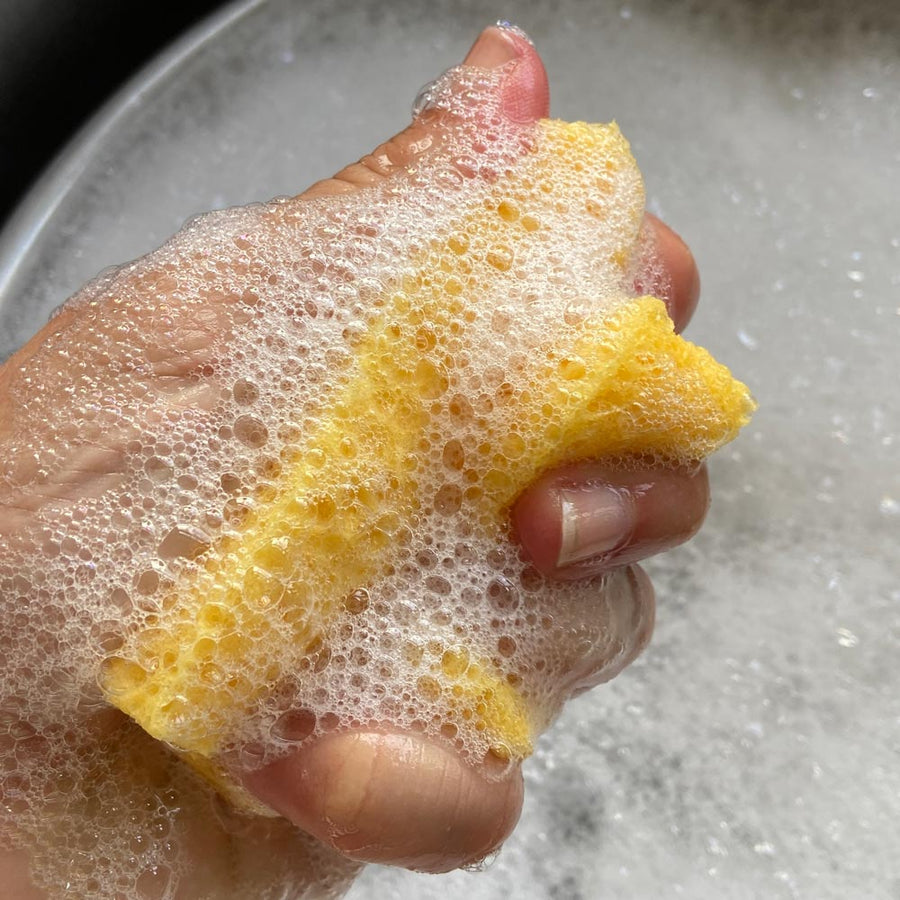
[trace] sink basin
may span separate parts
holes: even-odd
[[[658,590],[657,634],[643,657],[615,681],[571,703],[526,766],[527,802],[519,830],[485,871],[432,877],[371,866],[350,891],[349,898],[661,898],[896,898],[900,889],[897,832],[900,815],[900,390],[900,220],[895,209],[900,173],[900,8],[891,2],[822,5],[680,0],[599,4],[515,2],[503,10],[537,42],[550,75],[554,116],[619,122],[645,174],[649,207],[682,234],[696,252],[705,294],[689,333],[752,387],[760,408],[750,427],[709,465],[715,497],[706,528],[691,544],[646,564]],[[195,212],[299,191],[405,125],[416,89],[459,59],[485,21],[474,5],[397,3],[237,2],[184,38],[138,77],[88,125],[23,203],[0,242],[0,359],[21,344],[67,296],[100,270],[153,249]]]

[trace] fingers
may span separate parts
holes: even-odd
[[[694,469],[639,468],[625,469],[601,462],[575,464],[544,475],[519,498],[513,510],[513,522],[520,541],[532,562],[542,573],[566,580],[589,577],[614,567],[629,564],[680,544],[697,532],[709,506],[709,488],[706,468],[702,465]]]
[[[561,593],[551,610],[552,620],[548,626],[543,653],[545,659],[556,660],[556,671],[547,674],[555,679],[555,686],[560,702],[617,676],[638,657],[650,641],[655,620],[655,595],[650,579],[639,566],[625,566],[606,573],[596,580],[594,592],[581,590],[571,594]]]
[[[645,215],[641,237],[647,259],[641,267],[642,275],[635,280],[635,289],[640,293],[652,294],[665,300],[677,332],[683,331],[692,317],[700,296],[700,281],[699,272],[690,249],[677,233],[648,211]]]
[[[488,762],[472,766],[454,751],[414,735],[357,732],[327,735],[260,770],[243,775],[245,785],[264,802],[298,826],[355,860],[395,864],[425,871],[445,871],[483,857],[501,843],[512,830],[521,810],[523,787],[518,765],[494,773]],[[626,473],[594,463],[555,473],[523,496],[515,512],[520,534],[542,571],[579,579],[672,545],[695,531],[706,507],[705,473],[638,471]],[[562,591],[557,604],[546,611],[551,621],[544,637],[547,658],[555,660],[553,692],[565,697],[616,675],[640,653],[653,632],[654,604],[652,585],[640,569],[628,566],[602,575],[594,591]],[[465,63],[489,68],[514,64],[501,87],[505,114],[519,122],[548,115],[547,74],[530,44],[515,33],[496,28],[485,31],[472,47]],[[436,147],[441,140],[442,114],[424,113],[402,133],[302,196],[310,198],[372,185]],[[696,302],[699,284],[693,260],[683,242],[657,220],[649,216],[644,235],[657,281],[647,287],[665,297],[678,326],[684,327]],[[614,541],[603,533],[613,500],[624,509]]]
[[[257,796],[296,825],[355,860],[399,865],[421,871],[442,872],[482,859],[512,832],[520,813],[524,788],[518,765],[493,774],[486,764],[479,768],[466,763],[453,751],[410,734],[345,733],[325,736],[312,745],[245,777],[245,783]]]

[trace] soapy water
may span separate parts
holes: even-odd
[[[264,870],[251,866],[216,896],[303,896],[310,879],[337,892],[350,876],[347,865],[281,820],[264,820],[231,807],[192,769],[106,702],[151,683],[198,593],[211,630],[191,639],[198,663],[169,704],[169,722],[213,743],[218,766],[261,766],[330,730],[390,725],[448,742],[475,764],[487,753],[517,759],[531,749],[502,743],[516,728],[504,690],[524,701],[533,731],[545,728],[571,690],[614,669],[643,629],[631,619],[631,581],[619,572],[591,584],[550,585],[528,565],[507,535],[478,524],[484,472],[498,474],[522,452],[514,439],[534,374],[528,358],[549,353],[561,328],[584,317],[584,306],[628,298],[645,252],[622,256],[636,242],[644,198],[636,168],[597,161],[599,171],[554,183],[529,164],[541,133],[506,121],[496,108],[496,73],[460,67],[430,86],[424,109],[449,115],[454,123],[426,162],[372,190],[308,203],[289,199],[197,217],[158,251],[95,280],[69,302],[81,315],[76,336],[64,327],[25,366],[11,392],[18,415],[5,497],[10,511],[0,563],[2,682],[0,756],[4,843],[30,852],[35,880],[53,896],[169,898],[204,873],[196,869],[198,823],[211,818],[225,829],[293,848]],[[362,346],[371,369],[408,379],[386,406],[397,416],[388,429],[411,432],[391,474],[317,498],[305,511],[329,523],[368,516],[360,546],[378,546],[380,577],[349,592],[340,587],[342,562],[295,571],[278,569],[281,531],[265,544],[234,596],[227,572],[243,528],[272,528],[267,510],[303,447],[312,482],[325,476],[337,456],[364,457],[366,440],[392,444],[366,417],[370,398],[352,393]],[[229,618],[242,606],[272,606],[288,590],[319,614],[319,628],[298,633],[289,617],[264,626],[252,610],[244,630]],[[586,604],[594,611],[575,632],[547,611]],[[464,303],[498,272],[507,274],[508,295]],[[540,234],[530,254],[511,242],[485,243],[510,230]],[[583,215],[583,183],[599,178],[604,190]],[[334,396],[346,403],[337,444],[331,437]],[[71,385],[62,412],[52,384],[61,369]],[[428,424],[422,432],[412,408],[407,396],[427,400]],[[410,334],[417,359],[432,362],[405,368],[403,342]],[[510,181],[517,189],[498,204],[495,186]],[[247,697],[242,686],[261,682],[276,687]],[[340,593],[338,609],[325,608],[329,591]]]
[[[895,690],[898,577],[891,499],[900,498],[896,461],[898,433],[897,364],[898,230],[883,192],[898,179],[900,71],[896,50],[898,11],[891,3],[785,5],[771,2],[632,2],[623,7],[562,1],[548,18],[541,4],[520,4],[514,15],[534,29],[552,77],[554,113],[598,121],[618,116],[648,179],[649,206],[687,238],[701,265],[704,301],[688,333],[736,365],[762,402],[753,430],[711,463],[714,497],[710,520],[695,542],[650,564],[661,605],[652,647],[622,677],[574,702],[525,767],[527,795],[522,821],[492,870],[476,878],[460,872],[437,878],[370,866],[351,890],[352,897],[445,898],[652,897],[895,898],[899,874],[896,851],[898,707]],[[158,87],[111,136],[71,190],[42,193],[49,223],[2,299],[3,357],[37,327],[40,315],[106,263],[133,257],[179,226],[188,211],[268,196],[330,174],[340,147],[370,148],[397,111],[395,86],[407,91],[411,69],[420,84],[433,70],[436,53],[449,60],[484,23],[482,11],[456,4],[378,8],[267,3],[216,42],[215,51]],[[345,120],[295,116],[299,108],[319,109],[323,61],[342,59],[335,92],[357,98],[376,65],[380,80]],[[373,49],[361,60],[357,36],[364,31]],[[736,337],[741,328],[758,343],[752,351]],[[857,643],[845,647],[839,627],[850,629]],[[321,49],[322,25],[337,38]],[[864,271],[862,284],[844,273]],[[296,61],[280,61],[286,46]]]

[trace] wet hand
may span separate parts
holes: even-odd
[[[165,823],[169,840],[188,850],[176,867],[147,866],[141,889],[147,894],[178,881],[178,898],[243,896],[263,879],[296,886],[350,878],[354,867],[341,858],[392,863],[429,871],[445,871],[487,855],[511,833],[522,807],[521,769],[489,757],[477,765],[464,761],[449,747],[412,734],[362,728],[326,736],[260,769],[249,767],[242,775],[245,787],[284,818],[262,821],[227,808],[199,786],[187,788],[179,813]],[[549,472],[520,497],[512,513],[517,536],[536,569],[551,579],[574,580],[609,573],[601,595],[592,603],[561,603],[547,613],[567,640],[555,654],[566,661],[564,690],[572,695],[615,675],[638,655],[650,637],[653,620],[653,589],[635,562],[689,538],[701,524],[709,500],[705,468],[622,470],[600,459]],[[20,419],[29,417],[41,429],[41,409],[62,405],[79,383],[79,366],[119,372],[128,362],[115,354],[121,333],[153,361],[152,370],[134,384],[134,394],[115,401],[142,405],[146,415],[164,416],[176,410],[209,408],[216,398],[195,374],[214,364],[213,349],[222,330],[233,327],[233,319],[213,303],[189,308],[182,317],[117,319],[114,314],[90,318],[84,305],[73,304],[56,317],[0,371],[0,439],[10,467],[9,485],[28,482],[33,458],[13,450],[7,439]],[[95,440],[69,446],[63,421],[41,438],[62,461],[56,479],[27,491],[0,493],[0,534],[10,547],[33,538],[35,523],[117,485],[131,426],[111,422],[98,425]],[[134,781],[131,800],[139,806],[164,788],[174,769],[168,754],[121,714],[87,705],[81,714],[93,722],[80,753],[106,757],[105,776]],[[499,86],[505,114],[526,123],[548,115],[548,88],[543,66],[531,45],[517,33],[493,27],[480,36],[465,62],[488,68],[514,63]],[[440,145],[445,124],[440,113],[424,114],[405,131],[302,196],[308,200],[377,184]],[[638,288],[664,298],[678,330],[687,325],[699,295],[699,278],[689,250],[667,226],[647,214],[644,243],[656,257],[655,282]],[[53,764],[41,731],[59,727],[53,722],[34,723],[18,711],[14,671],[4,685],[2,721],[34,768]],[[11,643],[59,628],[41,621],[39,590],[32,589],[18,613],[4,611],[4,638]],[[20,885],[12,897],[42,896],[27,884],[28,853],[19,851],[0,857],[0,883]],[[67,368],[48,361],[41,348],[60,337],[85,351]],[[16,787],[7,779],[0,787],[9,814],[2,826],[15,834]],[[47,818],[47,833],[73,820],[61,814]],[[66,801],[75,819],[90,797]],[[36,857],[36,866],[49,865],[49,842]],[[340,859],[303,835],[307,834],[340,852]],[[134,290],[149,289],[146,277]],[[29,411],[20,403],[34,397]]]

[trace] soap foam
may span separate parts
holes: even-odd
[[[1,653],[6,662],[0,685],[0,765],[6,843],[31,851],[36,880],[55,897],[174,897],[177,885],[194,876],[196,831],[206,816],[232,830],[251,827],[295,844],[298,863],[230,885],[234,896],[302,896],[308,853],[317,878],[339,886],[347,870],[281,820],[266,821],[229,808],[186,763],[108,705],[100,685],[109,659],[147,667],[141,637],[197,612],[197,585],[226,567],[249,522],[261,521],[302,450],[306,466],[322,448],[314,445],[358,374],[358,355],[371,334],[415,328],[415,348],[429,366],[412,371],[405,390],[428,416],[395,470],[366,485],[367,499],[345,485],[334,509],[316,513],[341,521],[358,502],[378,521],[382,549],[375,577],[342,593],[334,610],[316,592],[334,576],[325,557],[317,571],[281,573],[256,599],[292,589],[306,576],[314,626],[298,642],[295,621],[283,615],[259,638],[242,634],[240,681],[269,686],[251,697],[236,696],[214,754],[222,766],[258,767],[329,731],[381,727],[415,731],[450,744],[471,761],[503,753],[484,708],[483,672],[524,700],[535,732],[545,728],[574,685],[626,656],[633,624],[619,622],[633,587],[620,572],[588,585],[548,583],[530,566],[506,531],[478,511],[486,480],[521,453],[515,439],[537,359],[548,357],[564,327],[630,297],[639,266],[647,284],[649,253],[634,252],[644,203],[636,167],[606,168],[601,154],[585,210],[582,175],[552,183],[533,164],[542,133],[504,120],[496,104],[498,73],[460,67],[432,85],[420,115],[445,117],[445,137],[425,159],[373,189],[310,201],[290,199],[198,217],[160,249],[91,283],[62,311],[59,329],[15,377],[12,401],[18,412],[10,477],[0,488],[17,517],[0,554]],[[363,455],[368,434],[351,407],[338,454]],[[238,676],[216,668],[216,654],[196,675],[218,689]],[[466,303],[500,271],[506,294]],[[591,608],[576,628],[554,611]],[[537,240],[496,242],[497,233],[537,236]],[[513,178],[518,188],[498,201],[497,186]],[[208,603],[203,615],[228,615],[227,608]],[[74,305],[82,318],[74,327],[65,317]],[[60,410],[60,378],[70,385]],[[397,360],[373,360],[390,373]],[[459,293],[460,303],[430,301]]]

